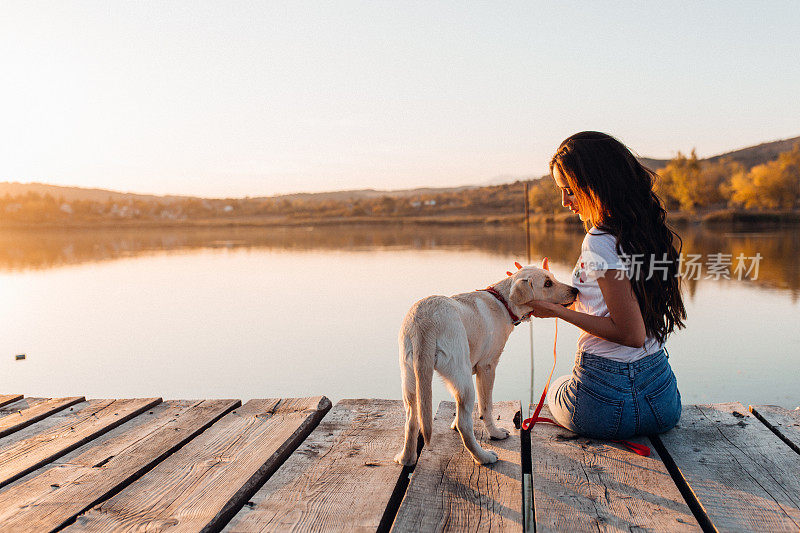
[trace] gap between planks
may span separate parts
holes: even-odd
[[[20,430],[64,409],[85,401],[85,397],[69,397],[65,398],[49,398],[36,404],[7,415],[0,419],[0,438]]]
[[[800,409],[790,410],[771,405],[766,405],[752,406],[749,407],[750,412],[763,423],[785,443],[796,452],[800,455]]]
[[[0,407],[1,407],[19,400],[23,398],[24,396],[20,394],[8,394],[4,395],[0,395]]]

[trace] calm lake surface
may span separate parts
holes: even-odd
[[[326,395],[334,401],[347,397],[400,398],[397,333],[404,314],[413,302],[427,295],[466,292],[502,279],[515,260],[525,261],[525,237],[518,227],[398,227],[277,228],[273,229],[49,231],[0,231],[0,393],[21,393],[31,396],[84,395],[88,397],[241,398]],[[800,227],[757,231],[681,228],[685,253],[701,254],[705,264],[713,253],[761,255],[757,280],[737,280],[731,265],[731,279],[690,280],[684,287],[689,327],[671,337],[668,346],[684,403],[739,401],[746,404],[770,403],[792,408],[800,405]],[[512,334],[496,374],[495,400],[522,400],[525,405],[530,397],[529,325],[524,324]],[[552,228],[533,232],[533,258],[549,255],[555,276],[568,282],[584,234],[579,231]],[[554,319],[534,320],[535,389],[540,392],[552,362]],[[559,321],[557,375],[571,371],[578,329]],[[435,401],[449,397],[437,377]]]

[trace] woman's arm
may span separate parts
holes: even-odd
[[[618,279],[617,270],[607,270],[603,277],[598,278],[598,283],[610,313],[609,317],[601,317],[575,311],[556,304],[542,301],[536,301],[532,304],[534,308],[533,315],[540,318],[555,317],[561,318],[573,324],[591,334],[622,345],[633,347],[642,347],[646,339],[646,330],[639,306],[630,282],[627,278]]]

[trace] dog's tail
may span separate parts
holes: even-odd
[[[416,385],[416,396],[417,412],[425,444],[430,446],[433,426],[432,385],[436,351],[436,344],[435,339],[425,335],[420,335],[412,340],[413,358],[413,363]]]

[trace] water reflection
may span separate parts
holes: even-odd
[[[67,230],[0,230],[0,271],[7,272],[55,268],[63,266],[164,253],[183,253],[194,250],[207,249],[337,250],[409,249],[414,250],[439,249],[484,251],[491,254],[521,258],[525,257],[525,237],[521,228],[504,226],[429,226],[394,225],[390,226],[343,226],[279,228],[139,229]],[[800,292],[800,232],[798,228],[746,231],[697,227],[684,227],[679,230],[684,242],[683,252],[687,254],[702,254],[704,263],[710,254],[721,253],[751,257],[760,254],[758,281],[769,286],[790,291],[794,300]],[[532,255],[536,258],[547,254],[554,261],[570,265],[576,258],[583,235],[580,228],[533,227],[531,238]],[[698,280],[688,280],[687,287],[691,296],[697,289]]]
[[[679,232],[683,239],[685,253],[702,254],[705,259],[712,253],[722,253],[731,254],[734,259],[741,253],[746,257],[753,257],[760,253],[758,281],[769,286],[790,291],[794,301],[800,294],[800,264],[797,259],[800,255],[800,228],[786,228],[756,231],[734,231],[722,229],[686,228]],[[687,284],[691,295],[696,289],[697,281],[691,279]]]
[[[274,228],[153,229],[53,230],[0,231],[0,270],[13,271],[50,268],[87,262],[95,262],[148,254],[213,248],[224,249],[257,248],[302,251],[308,250],[439,249],[481,250],[502,255],[524,256],[525,237],[520,229],[503,226],[478,227],[474,226],[442,227],[393,225],[395,226],[338,226]],[[555,260],[571,262],[582,237],[580,232],[550,229],[533,232],[532,250],[547,250]]]
[[[253,398],[325,394],[335,400],[346,397],[400,398],[396,337],[402,318],[412,303],[425,295],[462,293],[497,279],[511,262],[525,257],[525,233],[514,227],[460,227],[365,226],[310,229],[239,228],[204,230],[0,231],[0,390],[22,391],[30,396],[67,396],[79,393],[88,397]],[[685,403],[731,402],[779,404],[792,409],[800,402],[796,381],[800,332],[796,327],[799,275],[796,263],[800,242],[795,230],[747,232],[689,228],[683,230],[685,253],[762,254],[758,282],[692,280],[689,284],[687,328],[670,338],[670,351]],[[498,373],[494,396],[498,401],[530,398],[529,330],[524,328],[511,335]],[[584,233],[553,227],[533,229],[533,257],[551,256],[557,276],[569,275]],[[534,326],[536,393],[540,392],[550,367],[554,320],[536,320]],[[557,376],[570,371],[579,330],[564,323],[559,330]],[[439,380],[434,380],[435,401],[450,399]],[[16,361],[17,353],[27,353],[26,360]]]

